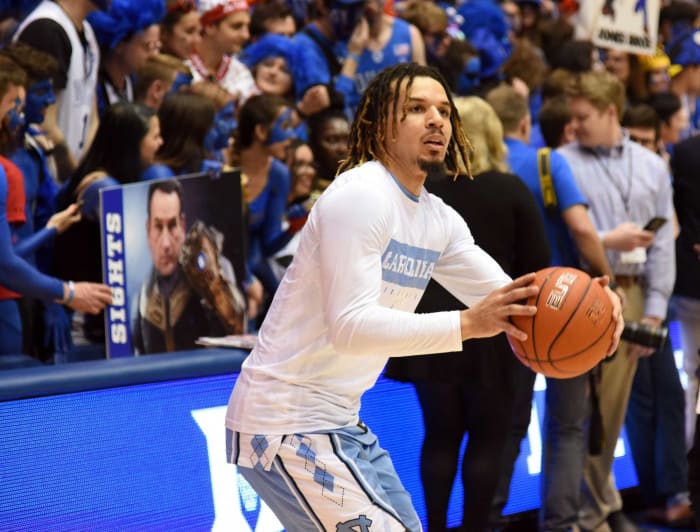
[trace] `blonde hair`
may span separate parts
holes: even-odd
[[[474,148],[471,153],[470,160],[472,173],[476,175],[490,170],[494,170],[503,172],[508,171],[508,166],[506,161],[507,149],[503,139],[503,127],[494,109],[482,98],[471,96],[455,98],[455,105],[461,121],[462,127],[468,136]]]
[[[625,91],[625,87],[619,79],[606,71],[588,71],[579,74],[572,79],[566,89],[566,96],[573,98],[581,98],[587,100],[600,112],[604,111],[608,108],[610,104],[614,105],[618,114],[618,118],[621,118],[624,110],[626,97]]]

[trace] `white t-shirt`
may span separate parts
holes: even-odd
[[[418,197],[409,192],[379,162],[368,162],[338,176],[312,209],[301,235],[298,250],[278,289],[258,337],[257,344],[245,362],[230,399],[226,419],[227,428],[243,433],[277,435],[334,429],[358,423],[361,395],[374,384],[390,356],[404,356],[462,350],[459,310],[419,315],[414,312],[431,276],[468,306],[510,281],[499,265],[476,244],[465,222],[457,212],[423,189]]]

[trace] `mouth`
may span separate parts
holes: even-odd
[[[442,149],[446,144],[446,140],[444,136],[440,134],[431,133],[423,137],[422,141],[424,145],[426,145],[434,149]]]

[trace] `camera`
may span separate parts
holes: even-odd
[[[625,324],[621,337],[626,341],[659,350],[664,344],[668,335],[668,327],[665,326],[657,327],[638,322],[631,322]]]

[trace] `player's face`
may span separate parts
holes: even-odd
[[[393,111],[390,107],[387,138],[385,140],[385,148],[390,157],[396,160],[400,165],[413,168],[417,166],[422,169],[427,165],[443,163],[452,134],[451,117],[451,104],[441,83],[431,77],[416,77],[413,82],[408,94],[405,89],[405,84],[401,87],[397,109],[398,115],[395,129]]]
[[[161,275],[168,276],[174,273],[177,266],[179,254],[185,238],[185,222],[181,210],[180,199],[176,193],[166,193],[160,190],[156,190],[151,199],[151,209],[150,216],[147,222],[147,231],[148,243],[155,269]]]
[[[188,59],[201,41],[201,26],[198,13],[194,10],[184,14],[172,28],[171,32],[164,34],[162,38],[164,50],[173,55],[181,59]]]
[[[160,130],[159,120],[157,116],[152,116],[149,120],[149,127],[148,131],[142,140],[140,145],[141,163],[145,167],[154,163],[156,153],[163,143],[163,141]]]
[[[284,96],[290,92],[292,85],[292,77],[284,57],[269,57],[264,59],[256,66],[255,75],[255,83],[263,93]]]
[[[597,108],[589,101],[583,98],[568,98],[569,107],[572,117],[572,124],[577,139],[582,146],[589,147],[604,145],[608,142],[611,130],[617,121],[615,112],[612,104],[602,111]]]
[[[216,28],[215,33],[220,49],[226,53],[239,53],[250,37],[249,31],[250,17],[249,13],[245,11],[239,11],[230,14],[221,21]]]

